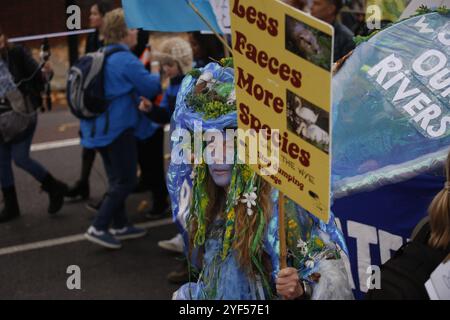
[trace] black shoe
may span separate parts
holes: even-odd
[[[20,211],[17,198],[15,187],[12,187],[8,188],[4,188],[2,189],[4,200],[5,207],[4,208],[0,213],[0,223],[4,223],[18,218],[20,217]]]
[[[170,206],[166,205],[164,206],[156,206],[151,210],[145,213],[145,217],[149,220],[159,220],[170,216],[171,210],[170,211]]]
[[[83,201],[89,199],[90,195],[90,187],[89,182],[81,181],[80,179],[74,186],[70,187],[66,195],[66,197],[73,199],[80,197]]]
[[[64,198],[68,191],[67,185],[53,178],[49,173],[42,184],[42,190],[48,193],[49,198],[49,202],[48,213],[52,215],[60,211],[64,203]]]

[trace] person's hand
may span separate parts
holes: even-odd
[[[278,274],[276,281],[276,287],[278,295],[282,297],[287,300],[293,300],[298,298],[304,295],[304,291],[299,278],[297,270],[294,268],[287,268],[281,270]]]
[[[151,64],[151,73],[158,74],[161,72],[161,68],[160,63],[159,61],[152,61]]]
[[[152,111],[153,105],[151,101],[144,97],[141,97],[141,102],[139,106],[139,110],[143,112],[148,113]]]

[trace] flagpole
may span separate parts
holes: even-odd
[[[279,194],[278,203],[278,215],[279,231],[280,253],[280,270],[287,268],[287,258],[286,241],[285,218],[285,199],[284,195],[280,190]]]
[[[198,9],[193,3],[191,0],[186,0],[188,4],[194,11],[202,20],[221,42],[229,55],[232,53],[232,49],[231,48],[228,44],[225,38],[220,35],[214,28],[211,24],[202,14]]]

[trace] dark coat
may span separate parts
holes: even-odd
[[[93,33],[91,33],[89,34],[86,42],[85,53],[86,54],[98,51],[98,50],[104,46],[104,42],[99,39],[99,31],[97,30]]]
[[[41,93],[44,89],[45,81],[42,73],[39,69],[39,64],[34,59],[31,54],[31,52],[24,47],[19,45],[10,47],[7,50],[2,56],[3,60],[7,62],[9,70],[16,84],[27,79],[18,87],[24,96],[29,98],[34,108],[36,109],[42,105],[42,100]]]
[[[346,55],[355,48],[355,44],[353,40],[354,35],[351,30],[339,22],[335,22],[333,25],[335,29],[334,52],[334,63]]]
[[[431,232],[429,224],[425,224],[421,229],[416,237],[397,251],[393,257],[381,267],[381,289],[373,289],[368,292],[366,296],[366,300],[430,300],[424,284],[429,279],[431,274],[444,260],[450,252],[450,248],[446,248],[445,250],[432,248],[428,244]]]

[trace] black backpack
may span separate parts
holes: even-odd
[[[381,289],[373,289],[368,292],[366,296],[366,300],[430,300],[425,287],[425,282],[429,279],[431,274],[444,260],[448,254],[447,250],[440,250],[432,248],[427,244],[430,236],[430,228],[428,223],[421,228],[414,240],[406,244],[399,249],[391,259],[381,266]]]
[[[67,88],[67,98],[70,109],[73,115],[80,119],[93,119],[106,112],[111,102],[105,98],[104,81],[104,68],[107,58],[115,53],[126,50],[123,48],[117,47],[110,50],[103,48],[96,52],[85,55],[71,67],[68,75]]]

